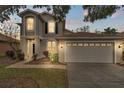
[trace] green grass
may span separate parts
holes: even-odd
[[[22,68],[18,69],[14,69],[10,68],[10,69],[5,68],[5,65],[0,65],[0,80],[2,79],[16,77],[22,77],[31,78],[36,81],[39,85],[39,87],[43,88],[47,87],[45,88],[62,87],[68,87],[67,75],[67,71],[66,70],[54,69],[41,69],[31,68],[27,69],[29,68],[21,69]]]
[[[0,59],[5,57],[5,54],[0,53]]]

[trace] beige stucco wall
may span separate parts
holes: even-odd
[[[25,56],[26,54],[26,47],[27,43],[26,45],[26,39],[21,37],[20,47],[22,51],[22,54],[23,52]]]
[[[59,62],[64,62],[65,60],[64,61],[65,57],[64,54],[65,56],[64,52],[65,54],[65,42],[62,40],[61,39],[58,43],[58,50]]]
[[[38,52],[39,58],[40,58],[44,57],[43,52],[47,50],[47,40],[45,38],[44,40],[40,40],[39,47],[39,54]]]
[[[123,48],[121,47],[122,48],[117,47],[124,42],[123,41],[117,40],[115,42],[115,63],[119,63],[122,62],[122,52]]]
[[[41,36],[48,37],[53,37],[54,38],[55,37],[63,34],[63,23],[62,22],[58,22],[58,34],[54,33],[51,33],[45,34],[45,23],[41,23],[43,24],[43,32],[42,30],[43,35]],[[45,14],[41,16],[43,17],[41,18],[43,18],[45,22],[54,21],[56,22],[55,18],[46,14]]]

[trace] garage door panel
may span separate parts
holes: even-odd
[[[89,46],[68,46],[70,47],[66,46],[65,59],[66,62],[90,62],[91,64],[91,62],[95,63],[93,62],[98,63],[112,63],[113,61],[113,45],[111,46],[102,46],[104,47],[100,46],[93,46],[95,47],[91,46],[93,47]]]

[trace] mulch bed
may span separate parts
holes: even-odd
[[[35,60],[33,60],[29,62],[24,64],[33,64],[31,65],[36,64],[51,64],[50,60],[46,58],[40,58],[42,59],[38,59],[34,61]]]
[[[0,64],[9,65],[17,62],[17,60],[12,60],[11,58],[5,57],[0,59]]]
[[[38,88],[39,86],[36,82],[36,81],[30,78],[22,78],[24,77],[17,78],[13,77],[15,78],[9,78],[1,80],[0,81],[0,88]]]

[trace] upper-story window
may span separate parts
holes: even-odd
[[[34,30],[34,18],[32,17],[28,17],[26,20],[26,26],[27,30],[31,30],[30,31]]]
[[[49,21],[48,24],[48,33],[55,33],[55,22],[53,21]]]

